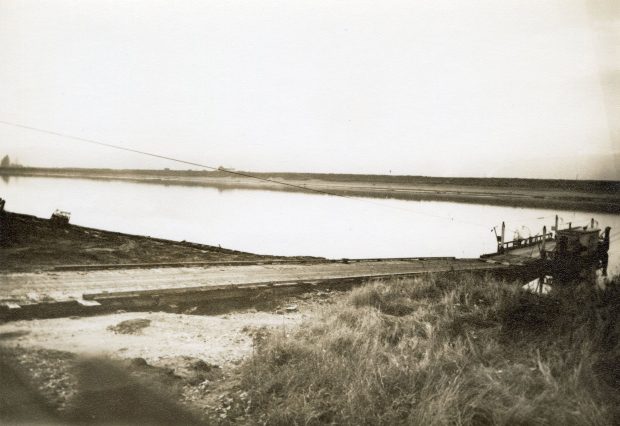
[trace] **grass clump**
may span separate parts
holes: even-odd
[[[611,424],[620,422],[618,390],[620,386],[620,292],[616,277],[605,292],[585,284],[555,291],[544,297],[522,292],[519,286],[468,275],[444,275],[421,278],[374,282],[355,290],[344,300],[328,308],[320,318],[288,335],[276,331],[261,342],[254,354],[241,368],[241,385],[249,393],[251,405],[245,409],[253,423],[282,424],[483,424]]]

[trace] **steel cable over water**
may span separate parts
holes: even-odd
[[[403,207],[387,205],[382,203],[375,202],[365,198],[346,195],[314,188],[302,185],[298,185],[273,179],[253,175],[249,173],[234,171],[208,165],[167,156],[108,143],[97,140],[39,128],[31,126],[0,120],[0,124],[42,133],[78,142],[90,144],[151,157],[206,169],[208,170],[224,172],[229,174],[293,188],[304,191],[343,198],[365,203],[381,207],[404,211],[415,214],[468,224],[489,229],[488,224],[483,224],[453,217],[421,212]]]
[[[299,185],[274,179],[266,178],[254,175],[249,173],[230,170],[190,161],[155,153],[139,150],[92,139],[49,130],[27,125],[0,120],[0,124],[50,135],[74,141],[142,155],[214,171],[218,171],[242,177],[284,186],[297,189],[298,190],[348,199],[384,208],[388,208],[408,212],[414,214],[462,223],[488,229],[490,225],[454,217],[422,212],[399,206],[388,205],[361,197],[357,197],[319,189],[303,185]],[[542,220],[555,217],[555,215],[539,216],[522,219],[523,220]],[[497,226],[490,228],[490,232],[496,231]]]

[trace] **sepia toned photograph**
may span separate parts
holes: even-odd
[[[108,426],[168,425],[620,425],[620,0],[0,0],[0,425],[104,425]]]

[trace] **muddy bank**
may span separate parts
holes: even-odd
[[[215,187],[222,190],[231,189],[257,189],[278,191],[303,192],[305,187],[340,195],[411,200],[445,201],[492,205],[574,210],[620,214],[620,183],[615,181],[584,181],[494,178],[441,178],[414,176],[399,176],[286,173],[251,173],[263,179],[281,181],[298,187],[284,186],[271,182],[230,175],[220,171],[214,172],[171,170],[127,170],[79,169],[10,168],[0,169],[2,179],[9,179],[13,176],[25,176],[115,180],[154,184]]]
[[[179,263],[224,262],[238,263],[245,262],[311,259],[259,255],[189,242],[180,242],[100,230],[75,225],[65,226],[57,226],[49,220],[23,214],[4,212],[0,217],[0,272],[30,272],[50,270],[56,267],[99,265],[96,269],[101,269],[100,265],[119,265],[143,264],[136,266],[149,267],[153,265],[174,266]]]

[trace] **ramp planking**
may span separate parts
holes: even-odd
[[[0,304],[27,305],[55,302],[82,301],[86,298],[90,300],[97,300],[96,295],[106,296],[114,294],[120,297],[124,294],[136,297],[142,293],[149,294],[160,291],[175,291],[182,292],[190,289],[194,292],[201,289],[207,293],[211,288],[226,286],[234,287],[255,284],[302,283],[310,281],[316,284],[326,281],[357,278],[361,280],[381,277],[414,275],[435,272],[489,270],[505,267],[502,264],[485,262],[479,259],[427,258],[417,259],[356,260],[350,261],[303,264],[268,264],[213,266],[209,267],[171,267],[165,268],[71,271],[58,271],[42,273],[18,273],[0,274]]]

